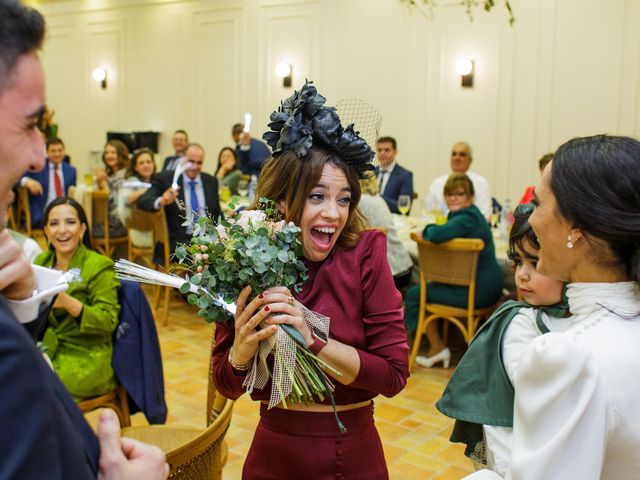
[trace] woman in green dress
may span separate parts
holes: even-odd
[[[120,308],[117,297],[119,283],[115,277],[112,259],[92,251],[87,230],[86,214],[80,205],[72,198],[60,197],[48,204],[44,214],[44,231],[51,246],[35,259],[35,264],[64,271],[68,277],[69,287],[66,293],[59,294],[48,317],[48,323],[42,342],[55,370],[73,397],[77,400],[106,393],[117,386],[114,372],[111,366],[113,332],[117,327]]]
[[[496,260],[492,233],[486,219],[473,203],[474,187],[467,175],[454,173],[447,180],[444,187],[444,195],[449,211],[447,223],[440,225],[431,224],[426,226],[423,232],[423,239],[436,243],[440,243],[457,238],[481,238],[485,246],[480,253],[477,270],[475,300],[476,308],[488,307],[499,301],[502,291],[503,283],[501,270]],[[430,303],[438,303],[467,309],[468,287],[447,285],[431,281],[427,286],[427,297]],[[440,336],[437,327],[437,322],[430,322],[426,332],[429,343],[428,356],[418,356],[416,361],[419,365],[430,367],[441,361],[447,368],[452,355]],[[415,330],[419,313],[420,287],[416,284],[408,292],[405,304],[405,323],[408,330]]]

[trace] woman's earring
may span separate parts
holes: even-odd
[[[567,242],[567,248],[572,249],[574,246],[571,235],[568,235]]]

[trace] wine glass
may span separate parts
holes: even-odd
[[[411,196],[409,195],[403,194],[398,197],[398,201],[397,203],[398,209],[401,214],[406,215],[408,214],[411,206]]]
[[[244,179],[240,179],[238,183],[238,192],[241,197],[247,197],[249,188],[249,181],[248,181]]]

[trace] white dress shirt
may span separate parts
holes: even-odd
[[[473,184],[475,193],[474,198],[474,203],[482,213],[485,218],[489,219],[492,212],[492,198],[488,181],[483,177],[469,170],[465,174],[469,177]],[[445,215],[448,213],[444,196],[444,185],[451,174],[447,174],[436,178],[430,185],[426,203],[428,210],[442,210]]]
[[[465,478],[472,479],[565,480],[569,479],[592,480],[640,479],[640,375],[640,288],[636,282],[570,284],[567,291],[571,313],[571,327],[563,333],[549,333],[533,339],[522,357],[516,373],[513,441],[510,469],[502,476],[489,470],[481,470]]]

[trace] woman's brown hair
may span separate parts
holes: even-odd
[[[102,160],[106,167],[107,174],[112,175],[116,172],[112,170],[112,167],[107,164],[105,160],[105,154],[106,146],[109,145],[113,146],[116,150],[118,156],[118,160],[117,169],[119,170],[128,166],[130,157],[128,148],[122,141],[114,139],[107,141],[103,150]]]
[[[257,204],[260,198],[267,198],[278,203],[283,202],[285,210],[285,220],[299,225],[309,194],[320,180],[325,164],[332,164],[344,172],[351,191],[351,200],[347,222],[336,243],[338,248],[349,248],[356,245],[366,224],[364,218],[357,208],[361,195],[360,183],[357,173],[345,165],[338,157],[324,149],[313,146],[303,159],[299,159],[294,151],[287,151],[268,160],[263,167],[256,189],[255,201],[252,208],[257,208]]]
[[[444,186],[444,195],[448,195],[457,189],[462,189],[468,197],[472,197],[475,195],[474,188],[473,184],[469,177],[465,174],[459,173],[453,173],[448,177],[446,182]]]
[[[154,153],[151,149],[147,147],[142,148],[138,149],[133,152],[131,160],[128,164],[126,173],[125,178],[133,176],[139,177],[138,173],[135,170],[138,159],[144,154],[150,155],[152,161],[154,166],[152,176],[156,174],[156,166],[155,162]]]

